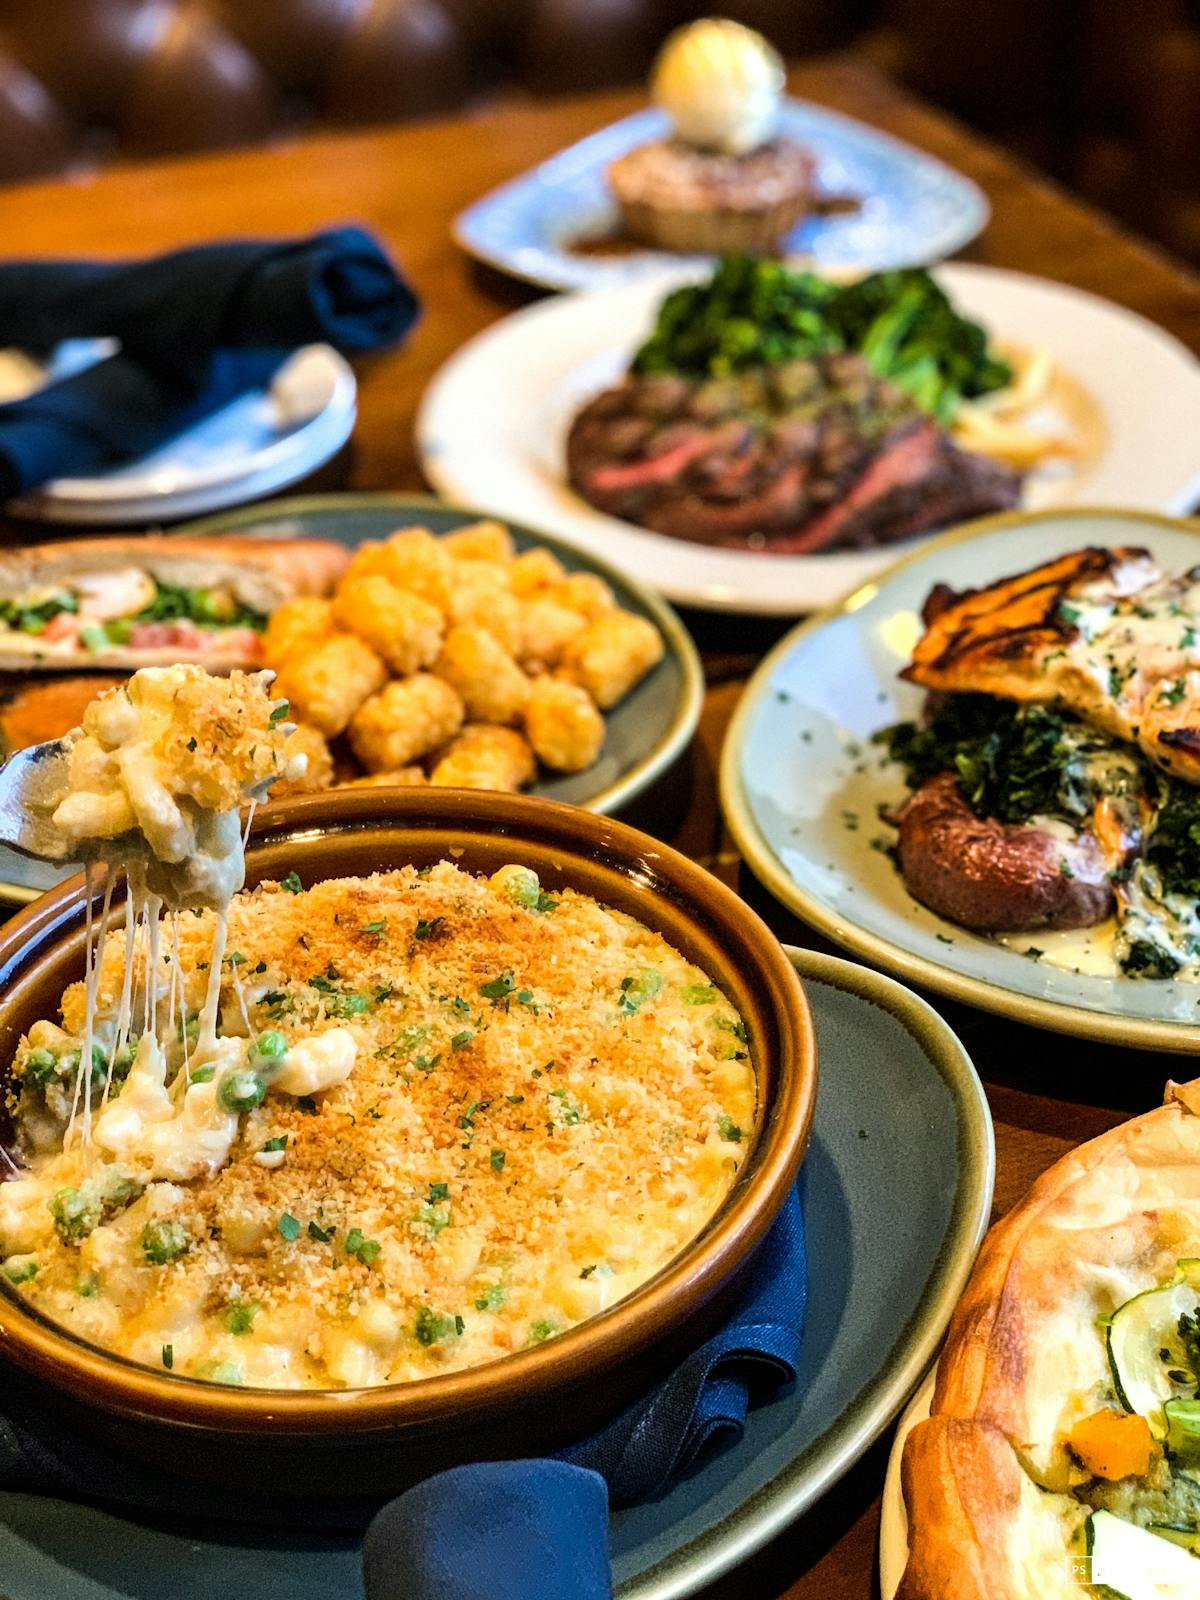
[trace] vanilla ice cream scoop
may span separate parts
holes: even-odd
[[[703,19],[674,31],[666,40],[656,60],[652,78],[652,96],[673,121],[678,137],[687,143],[733,155],[747,154],[772,139],[776,130],[785,81],[784,63],[776,50],[758,32],[727,19]]]

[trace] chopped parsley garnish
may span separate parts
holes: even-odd
[[[470,1015],[470,1004],[461,996],[456,995],[451,1002],[453,1009],[461,1015]]]
[[[533,909],[540,914],[546,914],[556,909],[560,902],[557,898],[543,891],[539,891],[536,903]]]
[[[747,1042],[747,1032],[744,1022],[738,1018],[718,1016],[712,1019],[712,1025],[719,1030],[731,1033],[741,1042]]]
[[[162,1345],[161,1352],[161,1359],[163,1367],[168,1370],[172,1370],[174,1363],[174,1353],[172,1344],[168,1343]]]
[[[469,1046],[472,1042],[474,1038],[474,1033],[470,1030],[463,1030],[453,1036],[451,1040],[451,1046],[453,1050],[460,1050]]]
[[[498,1174],[502,1172],[504,1168],[506,1160],[506,1153],[503,1149],[493,1148],[490,1152],[490,1165],[493,1172]]]
[[[558,1123],[563,1126],[574,1126],[580,1124],[583,1119],[583,1111],[569,1096],[565,1089],[551,1090],[551,1097],[557,1099],[560,1103],[556,1113]]]
[[[329,1243],[337,1229],[326,1229],[315,1221],[309,1221],[307,1228],[308,1236],[318,1243]]]
[[[361,1230],[354,1226],[347,1234],[343,1247],[346,1255],[356,1257],[363,1265],[368,1266],[379,1256],[382,1247],[379,1241],[365,1238]]]
[[[187,743],[186,749],[190,752],[194,752],[197,748],[197,741],[195,737],[192,737]]]
[[[1161,702],[1172,706],[1180,703],[1186,692],[1185,679],[1181,678],[1174,681],[1170,688],[1164,688],[1160,690],[1159,698]]]
[[[269,726],[274,727],[286,719],[290,709],[288,701],[283,700],[271,710],[268,720]]]
[[[516,987],[515,980],[511,971],[506,971],[498,977],[480,986],[478,991],[480,995],[496,1004],[508,996]]]
[[[296,1098],[296,1105],[301,1112],[307,1115],[318,1115],[320,1109],[315,1099],[312,1095],[303,1095]]]
[[[360,931],[364,934],[371,935],[381,938],[386,934],[388,920],[384,917],[363,925]]]
[[[446,920],[444,916],[439,916],[431,919],[418,919],[414,929],[414,938],[421,941],[435,939],[439,934]]]
[[[743,1137],[743,1129],[726,1114],[722,1114],[718,1121],[718,1131],[722,1139],[729,1142],[740,1143]]]
[[[435,1204],[449,1198],[449,1185],[445,1182],[439,1182],[429,1185],[428,1199],[431,1204]]]
[[[465,1328],[464,1318],[434,1311],[428,1307],[423,1306],[418,1311],[415,1319],[414,1330],[417,1342],[425,1348],[445,1339],[461,1335]]]
[[[518,1003],[528,1009],[535,1015],[540,1014],[540,1009],[532,992],[526,988],[515,992],[514,998]]]
[[[300,1231],[300,1223],[298,1219],[289,1213],[283,1213],[277,1221],[277,1228],[280,1235],[289,1242],[294,1241],[298,1238]]]
[[[280,887],[289,892],[295,894],[303,893],[303,885],[297,872],[292,869],[280,882]]]

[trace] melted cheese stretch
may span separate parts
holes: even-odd
[[[17,1051],[18,1117],[30,1174],[0,1187],[0,1254],[22,1294],[77,1334],[148,1365],[219,1381],[286,1387],[356,1386],[401,1381],[492,1360],[561,1332],[625,1296],[675,1257],[705,1226],[728,1192],[755,1129],[755,1081],[741,1019],[704,973],[638,921],[570,890],[544,895],[533,872],[516,864],[485,880],[442,865],[320,884],[303,893],[268,884],[231,902],[225,958],[213,950],[214,916],[180,918],[177,950],[136,938],[130,1013],[147,1017],[126,1075],[94,1115],[92,1155],[60,1138],[87,1010],[82,985],[64,994],[62,1026],[39,1023]],[[111,934],[97,973],[94,1035],[103,1073],[118,1036],[128,939]],[[213,960],[221,1024],[210,1043],[194,1042],[193,1019],[209,987]]]

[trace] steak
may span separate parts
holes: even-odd
[[[632,375],[595,398],[575,418],[567,440],[567,471],[572,486],[596,508],[665,535],[714,545],[802,553],[884,543],[1017,504],[1021,480],[1006,468],[955,447],[903,389],[875,376],[860,356],[838,352],[718,379],[693,380],[665,374]]]

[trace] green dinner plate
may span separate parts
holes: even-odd
[[[925,692],[898,678],[922,632],[921,606],[935,584],[946,583],[957,591],[978,588],[1085,546],[1146,546],[1164,571],[1185,572],[1200,563],[1200,523],[1135,511],[1071,509],[985,518],[922,545],[830,610],[792,631],[757,668],[732,720],[721,761],[721,802],[734,837],[756,876],[792,911],[850,950],[910,981],[1021,1022],[1129,1047],[1194,1054],[1200,1046],[1200,984],[1102,975],[1052,963],[1054,933],[1039,935],[1030,954],[937,917],[909,895],[888,851],[896,836],[879,819],[907,794],[902,774],[870,740],[886,725],[919,716]]]
[[[810,1280],[809,1310],[797,1383],[751,1411],[744,1436],[648,1505],[612,1514],[610,1543],[618,1600],[670,1600],[694,1593],[750,1555],[809,1508],[855,1462],[898,1413],[930,1364],[970,1272],[990,1211],[994,1164],[991,1120],[978,1077],[956,1036],[928,1005],[893,980],[837,958],[796,950],[789,953],[805,984],[815,1023],[821,1078],[812,1138],[802,1175]],[[180,1519],[169,1528],[41,1497],[0,1493],[0,1591],[7,1600],[318,1600],[363,1600],[357,1541],[190,1526],[186,1521],[187,1488],[180,1485]]]
[[[699,718],[705,681],[695,646],[677,615],[666,603],[607,564],[548,535],[509,523],[518,549],[536,544],[550,547],[569,570],[599,573],[612,586],[622,607],[654,621],[666,645],[663,661],[607,716],[605,741],[599,759],[583,773],[557,775],[544,774],[532,792],[606,814],[628,804],[669,768],[690,742]],[[367,541],[384,539],[400,526],[420,524],[441,535],[478,519],[486,513],[451,507],[429,496],[349,494],[289,498],[243,508],[175,528],[174,533],[193,535],[256,533],[288,538],[315,537],[336,540],[353,548]],[[0,845],[0,902],[27,903],[78,869],[58,869],[26,859]]]

